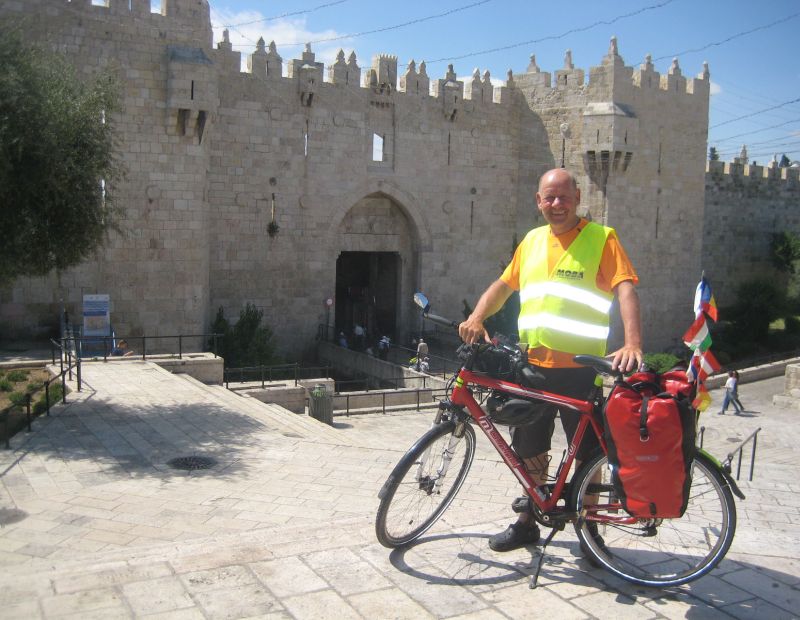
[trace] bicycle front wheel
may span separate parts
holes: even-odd
[[[451,421],[435,426],[419,439],[397,464],[379,493],[381,499],[376,520],[376,535],[382,545],[392,548],[406,544],[416,539],[434,524],[454,499],[467,475],[475,454],[476,439],[474,429],[467,423],[457,424]]]
[[[736,527],[736,514],[733,496],[727,482],[710,459],[698,451],[693,462],[692,478],[687,509],[682,517],[675,519],[624,519],[627,515],[614,492],[606,455],[600,454],[582,467],[573,483],[571,504],[582,517],[575,525],[582,549],[595,562],[627,581],[646,586],[663,587],[683,584],[705,575],[721,561],[730,547]]]

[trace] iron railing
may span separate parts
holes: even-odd
[[[264,365],[236,368],[225,368],[223,375],[224,386],[229,389],[229,384],[236,381],[234,377],[238,377],[238,383],[245,383],[260,382],[262,389],[269,382],[284,380],[293,381],[296,387],[302,379],[315,379],[321,376],[327,377],[330,370],[330,366],[310,367],[302,367],[297,363],[266,366]],[[320,376],[320,372],[325,373]]]
[[[135,356],[146,361],[148,355],[165,355],[164,351],[148,353],[148,343],[168,341],[177,342],[177,352],[165,354],[177,355],[179,359],[183,358],[185,341],[191,339],[200,339],[203,344],[200,348],[205,349],[205,342],[211,341],[211,351],[217,358],[219,347],[219,340],[223,334],[213,334],[186,334],[159,336],[149,336],[145,335],[139,336],[76,336],[68,335],[62,340],[71,340],[74,344],[78,358],[101,358],[105,361],[110,357],[115,342],[123,340],[135,346],[140,343],[141,354],[137,352]],[[55,364],[55,348],[51,347],[53,360]],[[100,349],[97,355],[92,353],[95,348]],[[160,347],[164,350],[169,351],[171,347]]]
[[[744,448],[748,443],[752,442],[752,448],[750,458],[750,468],[748,480],[753,481],[754,469],[757,447],[757,437],[762,427],[759,427],[741,442],[738,447],[731,452],[727,454],[726,458],[721,464],[724,470],[731,474],[731,464],[738,453],[737,469],[735,479],[738,481],[741,475],[741,468]],[[705,426],[701,426],[698,434],[699,448],[703,449]]]

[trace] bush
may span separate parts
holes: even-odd
[[[63,389],[60,381],[56,381],[51,383],[49,388],[50,404],[51,407],[61,401],[63,396]],[[46,395],[43,391],[37,401],[33,405],[32,412],[37,415],[45,412],[47,408],[47,402]]]
[[[648,369],[658,373],[662,373],[672,369],[681,364],[682,360],[678,357],[669,353],[646,353],[644,356],[644,363]]]
[[[765,344],[769,333],[769,326],[774,320],[784,316],[787,304],[785,292],[772,281],[764,280],[752,280],[742,284],[739,288],[737,294],[737,301],[730,311],[736,337],[745,349],[747,344],[759,346]]]
[[[29,376],[29,372],[25,370],[21,370],[17,369],[18,370],[13,370],[8,373],[6,377],[9,381],[14,382],[21,382],[26,380]]]
[[[277,364],[281,362],[274,352],[273,333],[269,327],[261,325],[263,311],[248,303],[240,313],[239,320],[232,328],[224,316],[223,309],[219,308],[217,315],[211,326],[212,332],[224,335],[219,344],[218,355],[224,358],[226,368],[233,368]]]
[[[27,400],[28,394],[21,392],[13,392],[9,395],[9,399],[13,405],[21,407],[25,405]]]
[[[11,392],[13,388],[13,384],[8,380],[5,378],[1,379],[0,380],[0,391],[7,392]]]

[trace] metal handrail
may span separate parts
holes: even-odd
[[[141,360],[147,360],[147,345],[148,341],[169,339],[173,340],[177,339],[178,349],[178,358],[182,360],[183,350],[183,343],[185,339],[194,338],[200,338],[204,341],[211,339],[211,346],[214,357],[218,357],[219,343],[222,334],[213,333],[211,334],[185,334],[158,336],[149,336],[145,335],[139,336],[82,336],[68,335],[60,340],[65,341],[71,341],[76,349],[78,358],[83,357],[83,344],[87,342],[96,343],[101,342],[103,346],[103,360],[107,362],[114,341],[124,340],[134,342],[141,342]],[[55,349],[51,347],[52,356],[55,364]],[[56,344],[52,338],[51,343]]]
[[[310,367],[302,367],[297,363],[288,363],[268,366],[264,365],[235,368],[228,368],[224,369],[223,382],[228,389],[231,382],[237,382],[232,378],[238,374],[239,378],[238,383],[252,382],[254,379],[246,379],[244,374],[257,374],[262,388],[264,388],[266,383],[275,380],[275,375],[280,375],[282,371],[290,371],[291,379],[296,387],[302,378],[317,378],[318,374],[316,376],[311,373],[318,371],[324,372],[323,376],[327,377],[330,371],[330,366]],[[301,378],[301,374],[306,376]]]
[[[737,472],[735,477],[737,481],[740,479],[743,449],[745,445],[751,441],[753,445],[751,454],[750,465],[749,481],[753,480],[754,467],[757,445],[757,436],[762,427],[759,427],[743,440],[737,448],[728,454],[726,459],[722,463],[723,468],[730,473],[731,469],[731,463],[738,452]]]
[[[442,388],[436,389],[415,388],[405,392],[406,394],[411,393],[416,393],[416,402],[413,407],[416,412],[426,408],[437,406],[437,395],[445,396],[449,393],[447,389]],[[334,414],[343,415],[347,416],[351,415],[351,399],[357,400],[359,398],[374,398],[376,394],[355,394],[354,393],[336,393],[334,396],[345,398],[345,409],[334,409]],[[382,392],[381,413],[385,415],[387,410],[386,399],[387,392]],[[431,399],[430,404],[423,404],[419,396],[423,393],[430,395]],[[411,408],[413,405],[408,405],[400,404],[395,407],[404,407]],[[306,398],[306,405],[308,408],[310,399]]]

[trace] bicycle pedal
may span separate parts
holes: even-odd
[[[522,496],[524,497],[519,497],[514,500],[511,505],[513,512],[518,513],[532,513],[531,499],[527,496]]]

